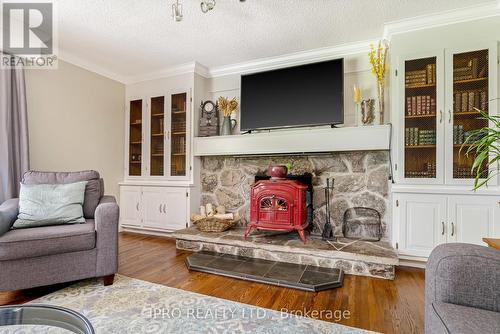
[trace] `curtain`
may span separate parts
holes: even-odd
[[[0,204],[8,199],[18,197],[19,186],[23,173],[29,169],[29,152],[27,110],[24,71],[22,68],[4,68],[0,70]]]

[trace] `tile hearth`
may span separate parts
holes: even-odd
[[[197,252],[206,251],[268,260],[329,268],[338,268],[343,270],[345,274],[349,274],[389,279],[394,279],[395,273],[395,266],[399,264],[397,254],[390,244],[384,241],[375,242],[361,241],[345,246],[354,240],[341,238],[336,242],[329,242],[310,237],[305,245],[295,233],[281,233],[260,231],[252,233],[245,241],[243,228],[236,228],[225,232],[217,233],[200,232],[195,226],[172,233],[178,249],[188,250]]]
[[[290,263],[258,259],[227,254],[222,254],[202,251],[192,254],[186,258],[186,264],[189,270],[199,271],[214,274],[246,280],[309,291],[316,292],[339,287],[342,285],[343,275],[342,270],[335,268],[328,268]]]

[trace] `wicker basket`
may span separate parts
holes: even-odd
[[[191,219],[193,223],[200,231],[205,232],[222,232],[227,230],[233,227],[240,221],[240,217],[236,217],[232,220],[222,220],[211,217],[205,218],[197,220]]]

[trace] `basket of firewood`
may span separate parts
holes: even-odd
[[[200,212],[191,216],[191,220],[194,225],[201,231],[206,232],[222,232],[227,230],[231,228],[236,225],[240,221],[240,217],[236,214],[232,213],[227,213],[224,206],[215,206],[211,204],[207,204],[200,207]]]
[[[240,220],[240,217],[231,214],[233,218],[227,216],[228,219],[212,217],[202,217],[198,215],[192,215],[191,220],[198,229],[203,232],[222,232],[227,230],[237,225]]]

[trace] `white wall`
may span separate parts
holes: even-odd
[[[30,143],[31,169],[50,171],[73,171],[91,169],[99,171],[104,180],[107,194],[119,195],[118,184],[123,178],[124,116],[125,85],[59,60],[59,68],[55,70],[26,70],[26,82]]]

